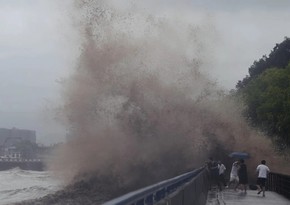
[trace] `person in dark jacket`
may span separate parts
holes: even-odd
[[[240,164],[240,167],[238,171],[239,181],[239,182],[236,188],[239,186],[242,186],[242,189],[246,195],[247,191],[248,177],[247,171],[247,167],[243,159],[241,159],[239,160]]]
[[[209,172],[209,174],[210,180],[209,178],[210,184],[210,189],[214,188],[213,187],[213,185],[218,185],[216,186],[220,189],[218,190],[222,190],[221,186],[219,182],[219,169],[218,164],[215,160],[214,161],[212,157],[210,157],[208,162],[207,163],[207,168]]]

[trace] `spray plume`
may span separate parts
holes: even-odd
[[[104,185],[112,192],[116,189],[126,191],[138,188],[184,172],[203,165],[208,156],[214,154],[222,159],[231,151],[246,151],[253,155],[249,170],[253,169],[262,158],[273,160],[274,152],[270,145],[270,141],[265,139],[263,135],[250,129],[241,115],[242,106],[233,100],[224,97],[223,93],[218,87],[207,75],[202,72],[202,68],[212,65],[212,55],[211,51],[214,46],[216,33],[213,24],[199,25],[189,23],[168,13],[166,17],[157,17],[137,9],[135,4],[118,10],[110,1],[94,0],[75,1],[77,13],[78,26],[81,42],[81,54],[73,74],[65,84],[65,103],[63,108],[69,127],[71,139],[58,151],[57,158],[51,166],[55,169],[62,170],[72,180],[78,181],[81,177],[89,180],[93,178],[108,179]],[[280,163],[279,159],[274,158],[276,163]]]

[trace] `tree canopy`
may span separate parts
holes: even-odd
[[[280,136],[281,140],[290,145],[290,77],[290,64],[285,69],[281,69],[275,68],[269,69],[248,84],[246,88],[244,89],[243,94],[247,107],[247,113],[248,117],[254,125],[260,127],[270,135]]]
[[[262,129],[264,131],[271,136],[275,138],[280,148],[290,145],[290,63],[290,38],[286,38],[281,44],[276,44],[269,57],[263,56],[259,61],[255,61],[253,65],[249,69],[249,76],[247,76],[241,81],[239,81],[236,87],[239,94],[243,97],[246,107],[245,113],[252,125]]]
[[[238,90],[243,88],[246,87],[249,82],[254,79],[266,70],[274,67],[279,68],[285,68],[288,64],[290,60],[290,38],[286,37],[285,37],[284,41],[280,44],[276,44],[272,51],[271,52],[268,57],[265,55],[259,60],[254,62],[252,66],[249,69],[249,75],[248,75],[242,80],[237,83],[236,87]]]

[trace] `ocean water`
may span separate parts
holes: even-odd
[[[46,195],[55,192],[61,188],[61,182],[52,176],[51,172],[45,171],[34,171],[22,170],[18,168],[15,168],[10,170],[4,171],[0,171],[0,205],[6,205],[17,202],[30,199],[38,198]]]

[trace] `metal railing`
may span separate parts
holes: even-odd
[[[29,159],[15,158],[0,158],[0,162],[40,162],[43,160],[39,159]]]
[[[290,199],[290,176],[288,175],[281,174],[277,173],[269,173],[269,175],[267,181],[267,187],[269,191],[273,191],[278,193]]]
[[[192,171],[184,174],[161,182],[141,189],[127,194],[107,202],[103,205],[162,205],[168,204],[175,205],[205,205],[206,201],[208,189],[208,178],[207,173],[204,167]]]

